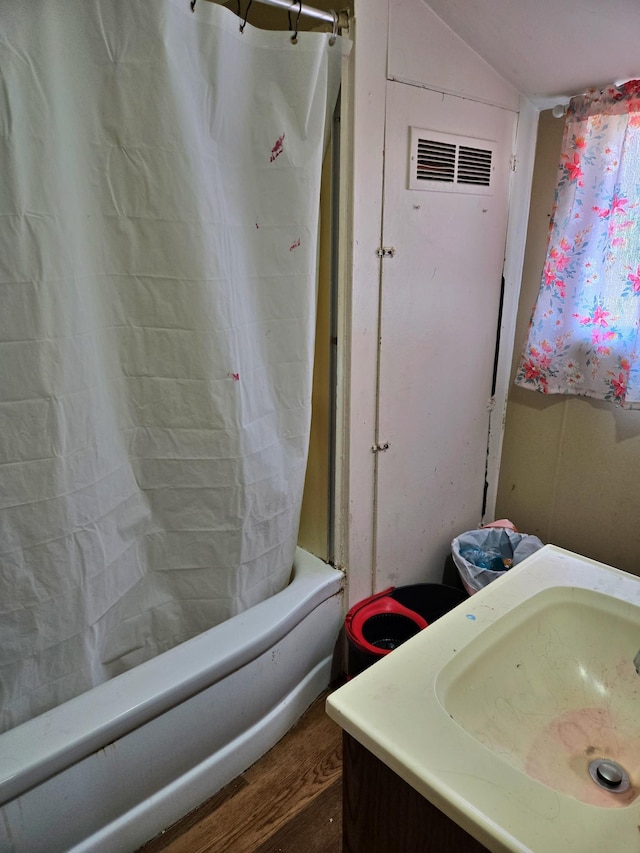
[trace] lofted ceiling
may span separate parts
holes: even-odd
[[[640,49],[638,45],[640,30],[640,0],[420,0],[437,14],[452,30],[504,78],[539,107],[550,107],[592,87],[602,88],[613,82],[640,76]],[[254,4],[250,8],[249,21],[259,27],[287,28],[287,11]],[[353,0],[305,0],[308,4],[325,10],[353,7]],[[301,30],[317,27],[318,21],[303,17],[299,22]],[[238,0],[212,0],[224,4],[234,11],[238,9]],[[247,0],[241,0],[242,9],[247,9]],[[404,0],[389,0],[390,4]]]
[[[602,88],[611,83],[640,76],[640,51],[638,44],[640,29],[640,0],[422,0],[461,38],[510,83],[540,107],[549,107],[591,87]]]

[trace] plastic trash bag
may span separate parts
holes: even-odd
[[[538,537],[519,533],[513,528],[488,526],[483,528],[465,532],[454,539],[452,543],[452,556],[465,589],[471,595],[486,586],[510,568],[544,546]]]

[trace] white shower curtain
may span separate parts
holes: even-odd
[[[320,175],[324,142],[339,83],[343,44],[329,45],[329,34],[302,33],[294,46],[288,34],[239,28],[235,14],[201,1],[193,14],[186,0],[5,0],[0,7],[0,283],[1,287],[0,500],[0,680],[3,729],[9,728],[195,635],[279,591],[289,580],[296,540],[309,434]]]

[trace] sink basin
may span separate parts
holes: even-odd
[[[435,686],[440,703],[457,723],[498,756],[544,784],[586,803],[607,807],[625,807],[638,796],[640,779],[640,679],[629,652],[640,645],[640,612],[637,606],[609,595],[583,589],[556,587],[540,592],[518,606],[484,632],[478,642],[463,649],[439,673]],[[629,787],[590,777],[589,766],[599,759],[613,761],[628,772]]]
[[[534,851],[538,853],[615,849],[617,853],[638,853],[640,842],[640,680],[632,661],[640,648],[640,578],[553,546],[546,546],[331,694],[326,704],[329,715],[392,770],[491,851]],[[624,774],[624,783],[617,786],[611,768]]]

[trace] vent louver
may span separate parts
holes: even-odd
[[[456,149],[455,145],[439,142],[433,140],[417,139],[416,177],[420,180],[429,180],[451,182],[455,181]]]
[[[468,184],[473,184],[483,186],[490,186],[491,180],[491,170],[492,152],[489,150],[461,146],[459,147],[458,168],[458,182]]]
[[[495,143],[484,140],[474,140],[411,127],[411,149],[409,183],[409,189],[414,189],[481,194],[491,194],[494,165]]]

